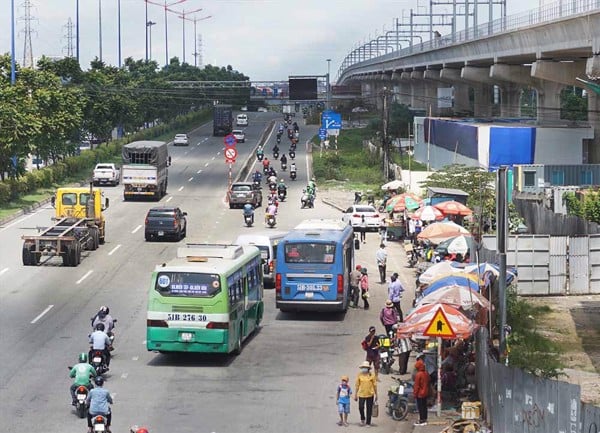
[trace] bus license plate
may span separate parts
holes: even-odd
[[[328,290],[326,285],[314,284],[298,284],[297,286],[297,290],[300,291],[312,291],[310,292],[319,291],[324,291]]]
[[[313,298],[313,293],[311,292],[305,292],[305,298]]]
[[[158,231],[158,236],[164,236],[164,231]]]
[[[189,332],[183,332],[182,331],[181,336],[182,341],[191,341],[193,337],[193,333]]]

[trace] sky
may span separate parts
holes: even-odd
[[[339,67],[344,58],[353,48],[393,28],[395,19],[409,16],[411,7],[416,13],[426,13],[429,2],[412,0],[166,0],[167,4],[183,1],[168,8],[179,13],[167,13],[167,31],[165,36],[164,0],[149,0],[161,6],[148,3],[148,20],[156,23],[151,29],[151,58],[165,65],[165,47],[168,40],[168,57],[177,56],[182,62],[185,22],[185,62],[194,64],[194,24],[192,20],[196,19],[196,35],[202,37],[199,62],[219,66],[229,65],[248,76],[253,81],[286,80],[289,75],[323,75],[327,73],[329,58],[332,80],[336,76]],[[34,59],[43,55],[65,57],[69,43],[68,32],[68,19],[72,22],[72,45],[75,56],[76,0],[0,0],[0,53],[10,53],[11,1],[15,6],[15,56],[19,64],[23,62],[25,39],[25,3],[31,3],[31,42]],[[105,63],[118,66],[118,0],[79,0],[80,40],[80,60],[83,69],[88,69],[91,60],[99,55],[99,3],[101,3],[102,25],[102,58]],[[121,0],[121,58],[145,59],[146,54],[145,0]],[[538,7],[545,0],[507,0],[507,15],[514,14]],[[487,4],[480,7],[480,23],[486,22],[488,15]],[[451,12],[451,6],[438,6],[435,12]],[[449,33],[448,27],[439,27],[441,35]],[[177,17],[185,11],[187,20]],[[465,19],[459,20],[459,31]]]

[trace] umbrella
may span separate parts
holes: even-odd
[[[444,218],[444,216],[441,211],[432,206],[424,206],[424,207],[417,209],[412,216],[413,219],[419,219],[422,221],[431,221],[440,220]]]
[[[465,216],[470,215],[473,213],[471,209],[461,203],[456,201],[450,200],[451,201],[446,201],[435,204],[434,206],[441,211],[445,215],[458,215]]]
[[[411,337],[415,335],[422,335],[425,331],[439,309],[442,309],[450,325],[458,338],[468,338],[473,332],[477,325],[463,314],[457,309],[447,304],[436,303],[421,306],[416,308],[408,315],[403,323],[398,324],[397,336],[401,338]]]
[[[462,272],[464,268],[457,267],[458,263],[452,261],[444,260],[431,266],[424,272],[418,277],[418,281],[422,284],[429,284],[440,277],[453,273],[458,272]]]
[[[436,251],[442,255],[449,254],[461,254],[464,256],[467,252],[472,251],[475,249],[473,238],[469,235],[460,235],[443,241],[437,246]]]
[[[435,244],[438,244],[444,240],[464,234],[469,234],[469,231],[465,228],[453,222],[437,222],[429,225],[422,230],[417,236],[418,239],[425,239],[430,241]]]
[[[499,275],[499,266],[495,264],[485,262],[478,264],[472,264],[465,266],[464,271],[475,274],[479,276],[479,278],[483,278],[483,275],[487,272],[492,272],[497,278]],[[506,280],[507,284],[511,284],[514,279],[517,275],[517,271],[514,267],[507,270],[506,275]]]
[[[435,291],[420,299],[416,305],[417,306],[439,303],[449,304],[457,307],[461,307],[466,310],[471,309],[473,305],[477,304],[486,309],[489,309],[490,303],[485,297],[478,293],[467,287],[456,285],[451,285]]]
[[[398,180],[393,180],[381,186],[381,189],[384,190],[397,190],[403,187],[404,186],[403,182],[402,182]]]
[[[415,209],[419,207],[422,200],[414,194],[410,193],[404,193],[391,197],[386,203],[386,212],[402,212],[406,209]]]
[[[469,288],[476,291],[480,291],[480,279],[472,274],[464,273],[455,273],[449,275],[443,276],[431,282],[423,291],[423,296],[427,296],[431,293],[448,286],[461,286]]]

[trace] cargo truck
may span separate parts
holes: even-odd
[[[105,244],[105,220],[102,212],[109,207],[109,201],[107,197],[103,203],[101,189],[95,189],[90,184],[90,188],[80,187],[67,187],[58,189],[52,199],[52,204],[55,208],[55,222],[51,227],[41,229],[40,235],[23,235],[22,261],[24,266],[34,266],[40,264],[42,256],[54,257],[58,256],[62,257],[63,266],[77,266],[81,260],[81,252],[88,250],[96,250],[100,244]]]
[[[122,150],[123,164],[121,171],[121,181],[124,186],[124,199],[125,201],[135,198],[152,198],[157,201],[161,199],[167,192],[168,180],[168,169],[171,159],[168,153],[167,143],[160,141],[137,141],[124,145]]]
[[[223,136],[227,135],[231,133],[233,128],[233,110],[231,105],[218,104],[213,107],[213,136]]]

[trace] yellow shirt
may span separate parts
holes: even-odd
[[[368,373],[369,374],[360,373],[357,378],[355,388],[356,396],[364,398],[374,396],[377,392],[376,378],[374,374]]]

